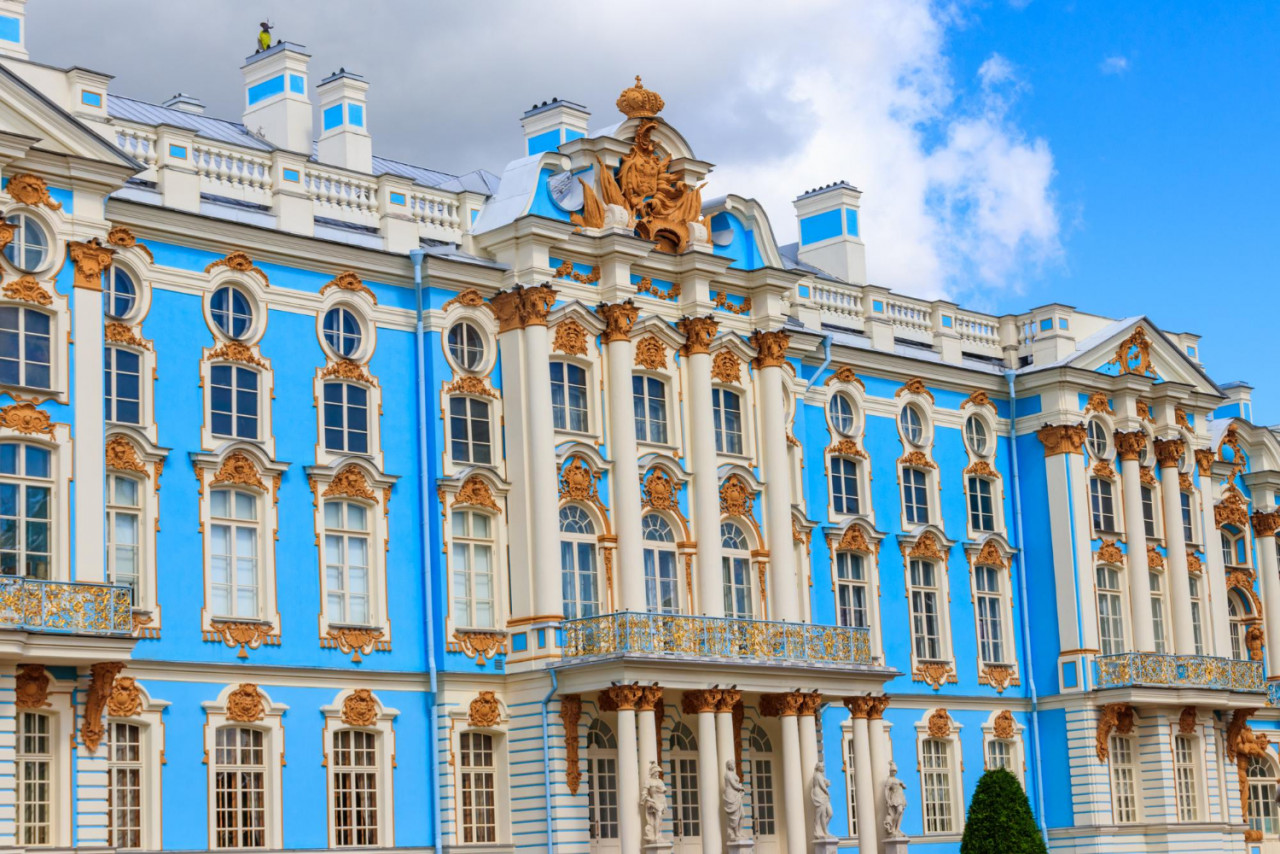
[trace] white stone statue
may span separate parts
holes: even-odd
[[[830,782],[825,776],[825,766],[823,762],[815,764],[810,790],[810,799],[813,806],[813,837],[815,841],[824,840],[832,838],[828,831],[828,826],[833,814],[829,792]]]
[[[662,824],[668,809],[668,802],[665,783],[661,775],[661,771],[657,762],[651,762],[648,771],[648,779],[641,796],[641,804],[644,814],[643,840],[645,844],[655,844],[661,841]]]
[[[897,768],[896,764],[891,761],[889,765],[889,774],[882,785],[882,796],[885,806],[884,828],[889,838],[899,838],[905,836],[900,829],[901,822],[907,803],[905,792],[905,784],[896,776]]]
[[[725,829],[729,841],[736,841],[743,838],[742,825],[744,815],[743,810],[744,787],[739,776],[736,772],[733,760],[728,760],[725,764],[722,789],[722,806],[725,818]]]

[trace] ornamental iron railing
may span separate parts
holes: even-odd
[[[131,594],[129,587],[100,584],[58,582],[0,575],[0,629],[16,629],[36,632],[108,636],[128,636],[133,630]]]
[[[686,657],[802,663],[832,666],[871,665],[869,629],[747,619],[632,612],[620,612],[566,621],[562,625],[564,658],[575,658],[635,655],[641,656]]]
[[[1262,662],[1194,655],[1164,655],[1148,653],[1124,653],[1114,655],[1098,656],[1095,660],[1096,684],[1099,689],[1138,686],[1161,686],[1218,689],[1246,692],[1265,692],[1267,688]]]

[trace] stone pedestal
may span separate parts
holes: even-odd
[[[660,840],[656,842],[643,844],[641,849],[644,854],[667,854],[673,849],[673,842],[666,840]]]
[[[883,854],[907,854],[908,848],[909,838],[905,836],[888,838],[884,840]]]
[[[726,844],[726,851],[730,854],[749,854],[749,852],[754,852],[755,846],[755,838],[744,838],[742,839],[728,841]]]
[[[821,839],[814,839],[812,842],[812,848],[813,854],[837,854],[839,840],[833,836]]]

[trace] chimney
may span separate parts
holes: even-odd
[[[1213,413],[1213,418],[1239,418],[1252,422],[1251,392],[1254,388],[1242,380],[1220,384],[1220,388],[1227,399],[1225,403],[1219,406]]]
[[[0,0],[0,56],[25,60],[29,58],[25,43],[25,12],[26,0]]]
[[[162,106],[182,112],[195,115],[203,115],[205,111],[205,106],[200,100],[193,96],[183,93],[178,93],[167,100],[163,102]]]
[[[309,58],[302,46],[282,41],[266,50],[248,57],[241,69],[244,76],[246,101],[243,122],[250,132],[259,133],[270,143],[288,150],[310,154],[313,142],[312,127],[313,123],[312,106],[308,97],[307,70]]]
[[[803,193],[794,201],[799,227],[798,259],[852,284],[866,284],[865,246],[859,236],[859,206],[861,191],[845,182],[841,181]]]
[[[521,122],[526,142],[526,154],[530,155],[557,150],[563,143],[586,136],[590,112],[580,104],[554,98],[533,107],[522,115]]]
[[[372,173],[372,141],[367,129],[366,97],[369,85],[360,75],[341,69],[323,80],[317,87],[322,129],[318,140],[317,155],[321,162],[365,173]]]

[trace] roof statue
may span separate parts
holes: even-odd
[[[268,21],[259,23],[261,30],[257,38],[258,45],[255,53],[259,53],[268,49],[271,45],[271,36],[272,24]]]

